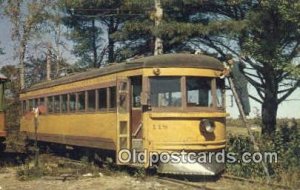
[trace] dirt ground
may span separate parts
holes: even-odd
[[[67,180],[56,179],[53,177],[45,176],[41,178],[23,181],[17,179],[16,175],[17,167],[9,167],[5,168],[2,168],[0,172],[0,190],[41,190],[39,189],[48,190],[82,190],[80,189],[89,190],[137,190],[141,189],[150,190],[174,190],[197,189],[186,185],[177,184],[170,182],[159,181],[156,177],[152,176],[142,179],[134,177],[122,172],[117,172],[113,175],[109,176],[102,174],[100,176],[94,177],[89,176],[85,177],[83,176],[77,179],[65,179]],[[266,186],[262,186],[257,184],[250,184],[246,182],[229,181],[225,179],[219,179],[218,181],[202,182],[201,181],[201,185],[211,189],[221,190],[256,189],[275,189]]]
[[[3,190],[21,190],[19,189],[28,190],[40,189],[47,190],[54,190],[52,189],[61,190],[77,190],[82,189],[89,190],[87,189],[93,190],[97,190],[101,189],[105,190],[142,189],[180,189],[177,187],[173,187],[159,183],[152,179],[148,179],[143,181],[141,181],[135,178],[120,174],[113,176],[91,177],[84,177],[77,179],[66,180],[66,181],[61,180],[57,180],[45,177],[38,179],[26,181],[20,181],[16,179],[16,168],[9,168],[5,172],[0,174],[0,189]]]
[[[28,174],[32,174],[33,171],[27,168],[33,168],[33,160],[25,161],[29,158],[22,154],[11,152],[6,152],[0,156],[0,190],[74,190],[80,189],[89,190],[137,190],[141,189],[146,190],[178,190],[199,189],[187,185],[163,181],[158,178],[155,173],[150,175],[146,175],[142,172],[136,171],[132,172],[129,168],[115,168],[115,166],[103,165],[100,168],[98,165],[80,160],[75,160],[51,154],[41,154],[39,158],[39,163],[42,173],[43,174],[36,177],[28,177]],[[244,190],[260,189],[264,190],[269,189],[275,190],[276,188],[263,185],[231,180],[223,178],[216,179],[202,178],[196,178],[195,183],[210,189],[219,190],[233,190],[246,189]]]

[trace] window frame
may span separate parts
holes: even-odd
[[[160,112],[164,111],[171,112],[182,112],[187,111],[191,112],[196,111],[194,112],[202,111],[206,111],[210,112],[217,111],[225,111],[225,101],[223,101],[223,107],[217,107],[217,94],[216,96],[217,86],[216,82],[217,78],[216,77],[206,76],[180,76],[173,75],[167,77],[181,77],[180,83],[181,95],[182,103],[181,101],[181,106],[175,107],[155,107],[151,104],[151,111],[156,112]],[[211,78],[211,88],[212,104],[214,104],[210,107],[204,107],[190,106],[192,107],[187,106],[187,87],[186,83],[187,77]],[[147,89],[151,94],[150,89],[151,91],[151,86],[150,79],[153,77],[157,77],[155,76],[149,76],[147,80],[147,83],[148,87]],[[165,77],[163,76],[157,76],[160,77]],[[225,96],[224,93],[223,96]],[[151,96],[150,94],[148,95]]]
[[[90,90],[86,90],[86,112],[92,112],[94,113],[97,109],[97,98],[98,100],[97,95],[97,89],[88,89]],[[90,98],[89,94],[90,96],[89,92],[92,92],[93,90],[94,96],[94,106],[91,110],[90,107],[89,107],[90,105]]]
[[[111,86],[107,87],[107,103],[108,111],[116,111],[117,109],[117,87],[115,86]],[[114,98],[114,100],[113,100],[111,96],[112,92],[111,92],[112,90],[110,89],[114,89],[115,93]],[[115,101],[114,102],[114,107],[110,107],[113,105],[111,105],[111,101]]]
[[[97,97],[96,99],[97,101],[97,105],[96,103],[97,108],[96,111],[99,112],[107,112],[109,108],[109,92],[108,87],[100,87],[102,88],[98,88],[96,89],[97,93]],[[99,104],[101,103],[99,100],[100,93],[99,93],[103,88],[104,90],[104,91],[106,94],[106,98],[104,102],[106,102],[106,103],[105,107],[101,108],[100,108]]]
[[[148,77],[148,91],[151,93],[151,82],[151,78],[156,77],[178,77],[180,82],[181,101],[181,106],[175,107],[155,107],[151,105],[152,111],[156,112],[167,111],[183,111],[186,106],[186,103],[184,98],[185,96],[183,92],[184,87],[183,83],[185,76],[178,76],[174,75],[176,76],[154,76]],[[150,101],[151,103],[151,95],[150,93],[149,95]]]

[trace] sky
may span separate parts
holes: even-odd
[[[8,20],[0,15],[0,47],[4,49],[5,55],[0,55],[0,68],[5,65],[12,64],[16,64],[17,62],[15,58],[14,48],[14,44],[11,39],[10,30],[11,32],[11,26]],[[279,105],[278,114],[278,118],[300,118],[300,89],[298,88],[292,95],[288,97],[286,101],[285,101]],[[231,91],[227,90],[226,95],[226,107],[227,111],[230,115],[230,117],[236,118],[240,115],[233,99],[233,104],[232,105]],[[249,117],[255,117],[258,113],[260,115],[261,105],[253,100],[250,99],[251,112]],[[65,58],[71,63],[75,61],[75,60],[70,51],[71,51],[72,47],[68,47],[69,51],[64,54]],[[256,96],[256,91],[253,86],[248,85],[250,94]]]

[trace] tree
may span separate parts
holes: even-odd
[[[289,2],[268,0],[269,1],[239,1],[235,3],[217,3],[213,5],[207,5],[205,8],[207,13],[211,13],[218,14],[222,18],[226,18],[231,21],[243,21],[244,27],[240,29],[240,32],[233,35],[228,35],[220,34],[207,37],[201,40],[203,43],[212,48],[221,55],[227,53],[232,53],[237,58],[246,64],[247,68],[243,70],[244,75],[251,85],[255,87],[258,97],[250,96],[256,101],[262,104],[262,120],[263,126],[262,133],[270,135],[275,132],[278,105],[283,102],[286,98],[296,90],[300,83],[299,78],[295,77],[293,73],[295,69],[299,68],[299,64],[294,62],[295,58],[299,56],[299,52],[300,34],[298,18],[299,18],[300,4],[297,0]]]
[[[119,30],[121,25],[127,17],[123,15],[119,14],[122,9],[124,1],[116,0],[105,1],[101,0],[90,2],[81,1],[83,2],[75,1],[65,1],[64,5],[67,15],[64,19],[64,22],[67,27],[71,29],[69,37],[75,42],[73,53],[81,58],[81,63],[85,66],[99,67],[104,64],[105,60],[110,63],[115,61],[117,59],[116,42],[112,36],[112,34]]]
[[[3,49],[0,47],[0,55],[3,55],[4,53]]]
[[[300,11],[300,5],[299,1],[286,1],[266,0],[262,1],[226,0],[218,0],[206,2],[191,0],[184,0],[180,2],[170,1],[165,0],[163,4],[164,16],[161,26],[154,27],[150,23],[148,19],[142,19],[138,22],[125,22],[122,32],[119,36],[125,37],[137,34],[146,34],[150,36],[160,36],[164,42],[164,52],[180,51],[184,49],[200,48],[204,53],[213,54],[221,60],[225,59],[227,54],[231,54],[238,60],[244,63],[247,67],[242,71],[248,82],[256,89],[258,96],[249,96],[262,105],[262,110],[263,134],[272,134],[275,130],[278,105],[284,101],[300,85],[299,78],[299,63],[296,62],[296,58],[299,57],[300,29],[299,25]],[[136,42],[145,43],[145,42],[136,37]]]
[[[41,24],[43,20],[47,17],[46,7],[50,3],[46,0],[33,0],[24,2],[23,0],[6,0],[6,9],[5,13],[9,18],[12,24],[12,39],[16,42],[18,47],[17,52],[18,56],[18,60],[20,68],[20,73],[19,77],[20,83],[20,87],[21,89],[25,88],[24,68],[24,64],[27,47],[28,42],[33,35],[35,31],[39,30],[39,24]]]
[[[9,79],[6,84],[6,89],[10,90],[9,91],[9,96],[12,97],[14,98],[12,99],[18,99],[19,94],[19,81],[15,80],[18,78],[18,70],[16,66],[12,65],[6,65],[2,67],[1,68],[0,72],[6,76]]]

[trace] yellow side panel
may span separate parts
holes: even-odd
[[[83,113],[79,114],[51,115],[43,115],[39,116],[38,133],[58,135],[73,136],[96,137],[111,139],[116,143],[116,113],[112,112],[110,113],[89,113],[85,114]],[[24,116],[21,120],[21,131],[34,133],[34,124],[33,119],[26,119]]]
[[[0,137],[6,136],[5,127],[5,116],[3,112],[0,112]]]
[[[190,68],[159,68],[160,72],[159,76],[201,76],[212,77],[216,77],[220,76],[221,72],[219,71],[214,70],[210,69],[206,69]],[[144,76],[158,76],[153,73],[153,68],[149,69],[149,68],[145,69],[144,70]]]
[[[210,120],[214,121],[216,127],[214,132],[210,134],[200,131],[200,122],[202,118],[200,113],[197,119],[194,114],[190,119],[187,115],[189,114],[184,114],[185,117],[178,117],[178,113],[174,113],[174,117],[171,117],[172,113],[168,113],[168,118],[155,118],[151,117],[151,113],[146,113],[148,114],[144,114],[144,126],[146,126],[146,131],[147,141],[145,145],[151,150],[157,151],[164,150],[197,150],[202,151],[210,149],[211,150],[216,149],[214,150],[220,149],[225,147],[225,118],[216,118],[210,117]],[[164,113],[160,113],[163,115]]]

